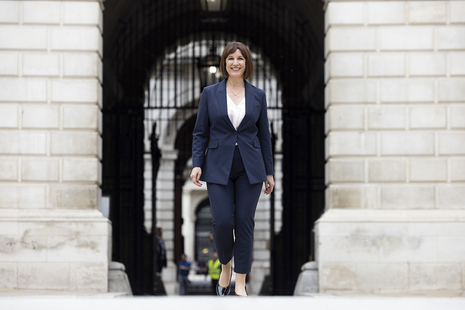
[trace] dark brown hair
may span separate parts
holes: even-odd
[[[221,72],[225,78],[230,77],[226,69],[226,58],[237,50],[240,50],[246,62],[246,67],[243,76],[244,79],[248,79],[253,75],[254,67],[251,55],[249,49],[243,43],[239,42],[230,42],[224,49],[222,55],[220,64],[220,68]]]

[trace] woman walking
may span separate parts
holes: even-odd
[[[212,225],[214,242],[222,268],[216,291],[219,296],[229,295],[232,274],[231,261],[234,256],[234,269],[236,273],[235,294],[241,296],[248,296],[245,285],[246,275],[251,272],[255,212],[264,181],[265,187],[264,194],[270,194],[274,189],[273,162],[265,92],[245,81],[252,76],[254,68],[250,52],[244,44],[239,42],[232,42],[225,47],[221,58],[220,69],[226,79],[219,83],[204,88],[199,105],[196,123],[193,133],[193,168],[190,177],[195,185],[202,186],[199,180],[206,182],[212,213]]]

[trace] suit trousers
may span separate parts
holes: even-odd
[[[207,183],[208,194],[209,196],[212,214],[212,226],[214,243],[221,263],[226,264],[234,257],[234,272],[242,274],[247,274],[251,271],[254,231],[255,224],[254,219],[256,209],[263,183],[250,184],[245,169],[240,153],[239,149],[236,145],[229,180],[227,185],[213,183]]]

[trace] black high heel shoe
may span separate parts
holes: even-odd
[[[225,296],[229,295],[230,291],[231,282],[232,274],[232,269],[231,267],[231,272],[229,284],[227,287],[223,287],[219,285],[219,282],[217,283],[216,290],[217,295],[221,297],[225,297]]]

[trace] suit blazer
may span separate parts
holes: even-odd
[[[265,92],[245,81],[245,100],[246,110],[244,118],[236,130],[230,121],[227,110],[226,79],[221,82],[204,88],[199,104],[197,118],[193,133],[193,140],[192,159],[193,167],[200,167],[202,171],[200,180],[208,182],[226,185],[228,183],[236,142],[239,149],[249,181],[252,184],[266,181],[266,175],[273,175],[273,161]]]

